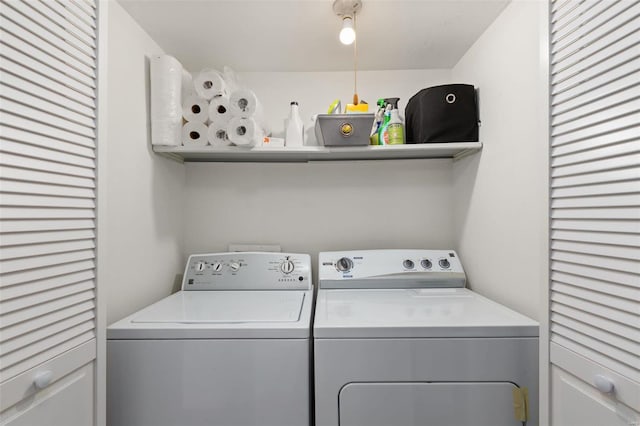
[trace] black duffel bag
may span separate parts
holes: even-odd
[[[406,143],[469,142],[478,142],[478,127],[479,123],[476,91],[473,85],[463,84],[449,84],[422,89],[409,100],[405,109],[406,131]]]

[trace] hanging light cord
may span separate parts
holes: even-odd
[[[354,41],[354,90],[353,103],[354,105],[358,105],[359,101],[357,93],[357,37],[356,15],[355,10],[353,16],[354,32],[356,33],[356,37]]]

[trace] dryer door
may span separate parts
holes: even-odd
[[[513,404],[513,390],[517,388],[514,384],[506,382],[485,382],[423,383],[351,383],[343,387],[339,396],[340,426],[517,426],[524,424],[515,419]]]

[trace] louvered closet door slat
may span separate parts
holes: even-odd
[[[74,123],[91,129],[95,129],[95,119],[58,105],[52,102],[36,97],[29,93],[22,92],[4,84],[0,86],[0,97],[28,106],[37,110],[47,112],[59,118],[62,117],[67,120]]]
[[[562,78],[561,75],[568,72],[577,72],[575,68],[578,66],[583,67],[585,59],[592,61],[594,56],[599,55],[606,55],[606,53],[616,50],[615,46],[621,43],[632,43],[637,42],[637,36],[635,29],[638,24],[639,16],[629,17],[625,15],[622,19],[606,23],[607,31],[599,38],[588,40],[583,40],[578,48],[569,53],[561,55],[557,55],[552,58],[551,71],[553,78]],[[607,56],[600,56],[601,59]]]
[[[623,286],[618,284],[595,279],[591,277],[587,277],[565,273],[563,272],[553,271],[550,276],[555,283],[564,283],[576,287],[590,289],[595,289],[606,294],[623,298],[630,300],[639,300],[640,294],[640,288],[636,288],[627,286]]]
[[[82,0],[70,0],[70,3],[72,3],[79,9],[80,9],[91,18],[94,19],[96,18],[95,9]]]
[[[93,313],[94,305],[91,300],[87,302],[82,302],[50,313],[35,317],[26,321],[20,322],[3,329],[3,336],[6,336],[7,340],[26,335],[41,328],[58,321],[64,320],[89,313]]]
[[[42,129],[49,128],[48,132],[56,132],[60,129],[66,132],[90,138],[90,139],[95,137],[94,127],[93,122],[88,126],[75,123],[64,116],[64,112],[62,115],[57,115],[50,111],[44,111],[5,98],[0,100],[0,108],[13,116],[18,116],[23,119],[33,120],[43,124]],[[1,117],[15,121],[15,118],[9,118],[8,114]],[[70,136],[62,136],[62,138],[67,138]]]
[[[40,12],[37,8],[31,7],[35,5],[33,2],[21,0],[5,0],[5,4],[9,6],[20,13],[24,16],[34,21],[40,26],[53,33],[62,40],[80,51],[84,54],[94,59],[96,58],[94,48],[88,44],[82,41],[67,31],[66,25],[56,23],[50,20],[46,10],[44,14]]]
[[[571,49],[576,49],[584,43],[596,38],[602,37],[609,29],[606,25],[611,22],[624,21],[625,19],[638,13],[639,9],[636,1],[632,0],[623,0],[621,1],[604,1],[599,4],[603,6],[591,8],[560,31],[556,33],[552,32],[552,54],[556,55],[561,52]],[[561,27],[564,22],[559,21],[553,26],[557,28]],[[593,3],[588,1],[585,4]]]
[[[590,383],[594,377],[581,376],[582,372],[565,360],[574,359],[567,354],[575,353],[608,370],[636,382],[635,395],[640,393],[640,266],[640,5],[636,0],[597,1],[564,0],[561,7],[555,2],[551,4],[550,163],[550,339],[557,355],[551,360],[561,368]],[[626,390],[616,396],[622,403],[637,404]]]
[[[91,188],[95,188],[95,180],[88,178],[83,178],[76,176],[70,176],[63,174],[47,172],[41,172],[33,170],[11,167],[0,166],[0,179],[9,180],[15,180],[29,182],[34,182],[46,184],[61,185],[72,187]]]
[[[8,72],[4,72],[0,71],[0,79],[5,87],[11,88],[21,91],[26,96],[30,96],[34,99],[41,99],[52,104],[85,117],[92,119],[96,118],[94,109],[74,100],[67,96],[62,95],[54,91],[35,84],[30,81],[19,76],[16,76]]]
[[[12,253],[20,252],[21,246],[33,247],[35,251],[39,250],[37,245],[57,242],[70,241],[88,240],[95,244],[93,240],[95,237],[95,231],[91,229],[82,229],[78,230],[62,230],[39,232],[35,232],[19,234],[7,234],[3,235],[3,243],[0,247],[0,253],[3,253],[2,258],[22,257],[9,255]],[[82,249],[85,243],[84,242],[80,246]]]
[[[6,57],[10,58],[15,62],[37,73],[47,76],[52,80],[75,90],[90,97],[94,97],[94,84],[87,84],[87,77],[69,67],[56,62],[48,63],[46,55],[42,55],[37,51],[24,43],[18,41],[17,45],[11,45],[3,44],[15,38],[3,31],[0,31],[0,55]]]
[[[95,69],[95,57],[90,54],[91,50],[84,52],[69,43],[49,28],[42,26],[38,21],[39,14],[35,11],[25,16],[17,10],[12,8],[16,5],[8,5],[0,10],[0,14],[17,25],[29,31],[39,38],[43,42],[50,46],[61,50],[92,69]]]
[[[0,25],[5,31],[13,36],[14,40],[19,39],[30,46],[30,51],[35,51],[37,55],[31,55],[37,58],[49,58],[57,64],[70,67],[91,79],[95,79],[95,69],[62,50],[58,46],[52,45],[43,40],[29,29],[25,29],[1,14],[0,15]],[[9,40],[12,45],[17,45]]]
[[[0,392],[25,382],[38,366],[56,357],[67,360],[62,364],[69,365],[75,358],[69,357],[80,346],[95,345],[96,273],[96,73],[97,10],[93,2],[65,0],[3,0],[0,10],[0,178]],[[70,370],[56,373],[59,378]]]
[[[95,152],[93,148],[79,145],[56,139],[43,135],[32,133],[26,130],[10,127],[0,127],[2,134],[2,139],[9,140],[39,147],[48,150],[54,150],[91,159],[95,158]]]
[[[95,277],[94,271],[90,270],[86,270],[68,274],[52,277],[46,279],[29,282],[14,286],[7,287],[0,289],[1,300],[9,300],[31,295],[36,294],[43,291],[47,291],[85,281],[92,281]]]

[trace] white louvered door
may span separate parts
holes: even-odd
[[[95,212],[96,208],[96,74],[97,12],[94,0],[2,0],[0,7],[0,392],[0,424],[21,425],[85,425],[94,423],[94,361],[96,354]]]
[[[550,198],[551,212],[550,355],[552,366],[552,388],[551,417],[555,425],[633,424],[640,421],[640,262],[640,3],[636,0],[557,0],[551,2],[551,187]],[[614,385],[613,393],[604,392],[608,381]]]

